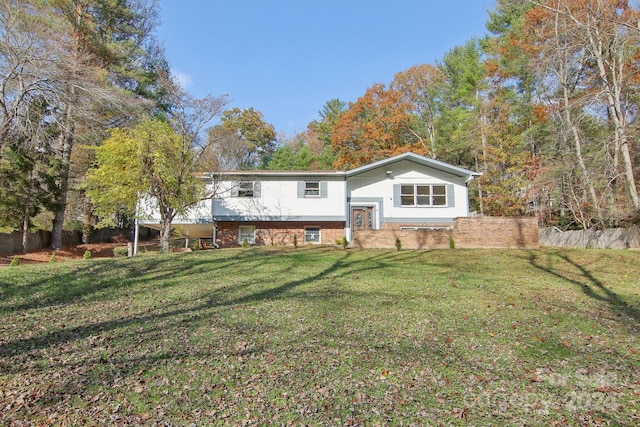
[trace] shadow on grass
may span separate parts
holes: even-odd
[[[88,302],[105,300],[110,297],[103,292],[127,290],[129,295],[134,294],[140,286],[152,281],[162,287],[167,287],[170,283],[174,286],[187,282],[190,274],[199,269],[212,267],[212,258],[197,254],[166,254],[120,259],[102,259],[87,261],[79,261],[56,265],[61,273],[52,275],[50,266],[26,267],[30,269],[12,271],[18,278],[12,281],[7,277],[0,281],[0,289],[2,297],[0,304],[0,314],[70,304],[80,300]],[[255,261],[255,257],[248,252],[237,252],[233,257],[213,258],[217,269],[230,268],[243,263],[250,259]],[[121,297],[116,291],[112,293],[113,298]],[[22,283],[23,270],[26,279]]]
[[[586,296],[592,299],[606,304],[616,314],[624,316],[626,322],[637,332],[640,325],[640,309],[630,305],[625,301],[615,292],[596,277],[593,272],[587,269],[580,263],[573,259],[566,252],[547,252],[542,255],[538,252],[529,252],[528,258],[531,265],[543,272],[563,280],[572,284],[579,288]],[[562,269],[554,267],[552,262],[545,263],[542,256],[561,261],[570,269],[562,268]]]
[[[324,249],[315,249],[308,254],[303,250],[283,252],[276,255],[261,251],[240,251],[223,258],[202,257],[179,263],[174,258],[165,256],[129,264],[125,262],[101,262],[90,265],[89,272],[77,267],[61,275],[53,286],[47,286],[35,281],[12,290],[11,284],[7,292],[3,283],[3,293],[24,299],[24,303],[0,309],[0,314],[32,309],[43,309],[56,304],[68,304],[89,296],[95,296],[97,300],[123,297],[118,295],[99,296],[102,290],[115,290],[126,287],[135,293],[136,287],[148,285],[146,289],[139,292],[161,292],[164,280],[176,280],[176,275],[186,279],[196,268],[223,269],[240,269],[250,266],[253,270],[269,262],[269,256],[286,257],[283,267],[273,274],[275,285],[266,287],[254,279],[227,286],[214,283],[214,288],[178,303],[174,302],[171,306],[177,308],[166,310],[166,306],[152,309],[145,312],[73,327],[62,327],[46,333],[26,338],[5,337],[0,345],[0,357],[8,357],[37,351],[123,328],[137,327],[170,329],[179,325],[183,327],[211,316],[211,310],[219,307],[251,304],[267,300],[295,297],[293,289],[325,279],[352,279],[361,271],[386,268],[390,263],[400,261],[408,262],[420,256],[420,252],[374,252],[373,256],[354,259],[352,251],[346,251],[330,264],[317,272],[298,279],[285,280],[289,277],[296,277],[294,270],[300,270],[296,263],[311,263]],[[104,279],[113,268],[125,272],[115,279]],[[86,278],[74,285],[76,279],[90,273],[94,279],[87,282]],[[43,297],[33,296],[39,292],[45,292]],[[256,286],[256,291],[242,294]],[[65,283],[71,283],[71,289],[65,288]],[[325,249],[334,253],[336,249]],[[149,270],[158,273],[150,275]]]

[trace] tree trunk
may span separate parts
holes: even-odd
[[[171,228],[171,222],[165,219],[161,219],[161,225],[160,236],[161,252],[169,252],[170,248]]]
[[[598,29],[587,26],[586,30],[589,38],[590,49],[596,60],[599,76],[605,90],[608,107],[615,129],[615,136],[616,150],[622,154],[624,173],[631,202],[636,212],[640,212],[640,202],[634,176],[634,170],[628,146],[627,126],[623,102],[623,80],[625,76],[624,69],[626,62],[623,53],[625,41],[621,40],[619,34],[613,33],[610,40],[603,40]]]
[[[573,122],[569,105],[568,90],[564,84],[563,91],[564,98],[563,100],[566,125],[570,128],[574,144],[575,154],[583,176],[587,193],[595,210],[598,223],[602,221],[602,216],[596,192],[591,181],[590,174],[583,157],[582,150],[582,141],[577,127]]]
[[[22,252],[25,253],[28,251],[28,245],[29,225],[29,221],[30,215],[29,217],[30,203],[30,196],[27,200],[25,208],[23,213],[22,236]]]
[[[160,221],[160,234],[161,252],[170,252],[170,243],[172,227],[172,222],[176,214],[175,209],[165,207],[162,203],[159,203],[159,209],[161,218]]]
[[[67,107],[67,111],[65,115],[69,119],[66,124],[70,127],[62,134],[63,139],[62,150],[61,165],[58,185],[60,192],[56,202],[57,208],[54,216],[51,240],[51,249],[61,249],[62,245],[63,229],[67,199],[71,152],[72,151],[74,135],[74,127],[70,119],[71,114],[70,111],[71,107]]]
[[[89,242],[93,226],[93,214],[91,206],[91,203],[85,193],[83,196],[84,202],[83,218],[82,227],[82,244],[87,244],[91,242]]]

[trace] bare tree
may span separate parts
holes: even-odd
[[[567,45],[572,45],[573,55],[581,55],[589,68],[580,83],[589,89],[593,102],[602,105],[607,112],[607,118],[613,128],[612,173],[608,181],[615,183],[620,169],[625,179],[630,203],[636,213],[640,212],[640,200],[635,182],[633,161],[629,144],[629,125],[635,118],[635,104],[629,100],[636,93],[632,86],[637,70],[635,63],[640,49],[640,33],[636,27],[640,17],[639,11],[627,1],[600,0],[586,1],[564,0],[551,0],[547,1],[535,1],[539,11],[545,11],[555,17],[554,22],[562,22],[565,27],[555,35],[556,39],[562,37]]]

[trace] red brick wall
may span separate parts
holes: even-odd
[[[273,222],[217,222],[217,238],[216,242],[222,247],[236,247],[240,246],[238,239],[240,226],[256,226],[256,245],[278,246],[287,245],[293,245],[293,236],[296,235],[298,244],[303,246],[304,242],[304,231],[305,227],[319,227],[321,234],[321,240],[320,244],[334,244],[337,239],[342,239],[344,235],[344,222]]]
[[[538,229],[537,219],[528,217],[514,218],[492,217],[475,217],[471,218],[458,218],[445,229],[400,230],[401,227],[415,227],[420,225],[412,224],[383,224],[383,230],[357,231],[350,246],[360,248],[395,248],[397,237],[404,249],[448,249],[452,243],[456,248],[507,248],[530,249],[539,248]],[[293,245],[293,235],[297,236],[298,245],[304,244],[304,227],[321,227],[321,244],[333,245],[337,239],[341,240],[344,234],[344,222],[217,222],[217,243],[222,247],[239,247],[238,236],[240,225],[251,225],[256,227],[256,245]],[[446,227],[446,224],[435,225],[430,223],[422,225],[431,227],[438,226]]]
[[[456,248],[504,248],[535,249],[539,248],[539,231],[537,217],[519,217],[515,218],[497,217],[474,217],[472,218],[457,218],[454,223],[454,227],[452,231]]]
[[[472,218],[457,218],[448,230],[399,230],[403,226],[417,226],[413,224],[386,224],[386,229],[381,230],[359,231],[355,233],[352,246],[360,248],[395,248],[396,239],[399,239],[403,249],[442,249],[449,248],[452,243],[457,248],[507,248],[534,249],[539,247],[537,219],[528,217],[516,218],[490,217],[474,217]]]

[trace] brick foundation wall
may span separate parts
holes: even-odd
[[[344,222],[244,222],[240,223],[236,222],[217,222],[217,238],[216,243],[222,247],[236,247],[241,246],[239,242],[239,226],[255,226],[256,230],[256,245],[276,246],[293,245],[293,236],[296,235],[298,244],[303,246],[304,242],[304,231],[305,227],[320,227],[321,239],[320,244],[326,245],[328,244],[333,245],[337,239],[342,239],[344,235]]]
[[[473,218],[456,218],[452,232],[456,248],[502,248],[535,249],[539,248],[539,231],[537,217],[518,217],[514,218],[496,217],[475,217]]]
[[[514,218],[492,217],[475,217],[473,218],[458,218],[446,229],[420,230],[400,230],[404,226],[418,226],[414,224],[388,224],[380,230],[359,231],[355,233],[351,246],[359,248],[395,248],[396,239],[399,239],[403,249],[446,249],[453,245],[457,248],[502,248],[535,249],[539,248],[538,227],[537,219],[528,217]],[[424,224],[434,228],[434,224]]]

